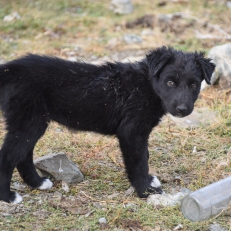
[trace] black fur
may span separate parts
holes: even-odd
[[[200,82],[204,79],[209,83],[214,67],[210,60],[205,58],[202,53],[186,53],[169,48],[161,47],[149,53],[142,61],[134,63],[107,63],[100,66],[79,62],[72,62],[52,57],[40,56],[31,54],[0,66],[0,104],[6,123],[7,134],[0,152],[0,199],[11,203],[15,198],[15,193],[10,191],[10,183],[13,171],[16,167],[24,181],[33,188],[37,188],[43,183],[44,179],[39,177],[33,164],[33,150],[36,143],[44,133],[50,121],[55,121],[72,129],[95,132],[110,135],[114,135],[118,137],[126,168],[128,178],[140,197],[147,197],[148,193],[161,192],[161,188],[155,188],[150,185],[153,178],[148,173],[148,138],[151,131],[159,122],[162,116],[167,112],[175,116],[183,117],[191,113],[200,90]]]

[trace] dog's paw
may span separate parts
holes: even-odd
[[[46,190],[51,188],[53,185],[53,184],[50,180],[46,178],[38,188],[38,189],[42,190]]]
[[[22,197],[16,192],[14,192],[14,197],[13,195],[14,198],[9,201],[13,204],[18,204],[22,202]]]
[[[143,181],[143,184],[136,188],[137,193],[140,198],[146,198],[151,194],[162,194],[163,192],[161,187],[161,183],[160,182],[156,176],[149,175],[148,178],[148,180],[144,183]]]
[[[156,176],[150,176],[152,177],[150,183],[151,187],[154,188],[155,192],[154,193],[162,194],[163,192],[161,186],[161,184],[159,180]]]

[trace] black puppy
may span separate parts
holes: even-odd
[[[142,61],[134,63],[108,63],[98,66],[80,62],[71,62],[52,57],[39,56],[30,54],[25,57],[12,61],[0,66],[0,104],[6,123],[7,134],[0,152],[0,200],[15,203],[20,203],[22,199],[20,195],[10,190],[10,183],[15,166],[24,180],[31,188],[46,189],[52,188],[52,182],[46,178],[42,178],[37,174],[33,162],[33,150],[36,143],[44,133],[50,121],[53,120],[70,128],[85,131],[92,131],[109,135],[114,135],[118,137],[128,177],[131,183],[135,188],[139,197],[146,197],[151,193],[162,193],[161,186],[157,178],[148,174],[148,138],[151,131],[159,122],[162,116],[168,112],[175,116],[181,117],[189,115],[192,111],[200,90],[200,84],[203,79],[210,84],[210,79],[215,66],[201,53],[186,53],[169,48],[163,47],[150,52]]]

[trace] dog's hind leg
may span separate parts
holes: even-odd
[[[22,199],[17,193],[10,191],[10,183],[12,176],[14,168],[17,167],[20,174],[25,182],[30,186],[34,188],[46,189],[51,187],[52,183],[48,179],[38,176],[33,163],[33,150],[35,145],[39,139],[44,134],[50,120],[49,115],[46,110],[46,106],[40,99],[37,105],[35,100],[32,105],[30,102],[23,102],[24,104],[21,103],[18,108],[14,108],[10,107],[6,108],[4,116],[6,119],[7,129],[8,133],[6,134],[4,142],[2,147],[0,151],[0,200],[8,202],[16,203],[20,203]]]
[[[49,189],[53,186],[53,184],[49,179],[40,177],[37,172],[33,163],[33,150],[32,150],[28,152],[26,158],[20,162],[19,162],[17,166],[17,170],[19,171],[20,175],[26,184],[30,186],[32,188],[37,188],[42,190]]]
[[[0,200],[3,200],[7,202],[20,203],[22,199],[18,194],[10,191],[10,183],[12,176],[13,171],[16,166],[21,176],[26,183],[33,188],[37,188],[44,189],[50,188],[53,184],[49,180],[45,178],[41,178],[37,173],[34,166],[33,161],[33,149],[35,145],[38,140],[44,133],[48,124],[44,121],[41,123],[32,123],[27,121],[27,126],[24,127],[23,130],[12,130],[10,126],[8,126],[9,131],[6,135],[2,148],[0,151]]]

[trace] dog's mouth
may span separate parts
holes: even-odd
[[[187,115],[180,114],[182,113],[178,113],[175,115],[174,116],[178,118],[182,118],[186,116]]]

